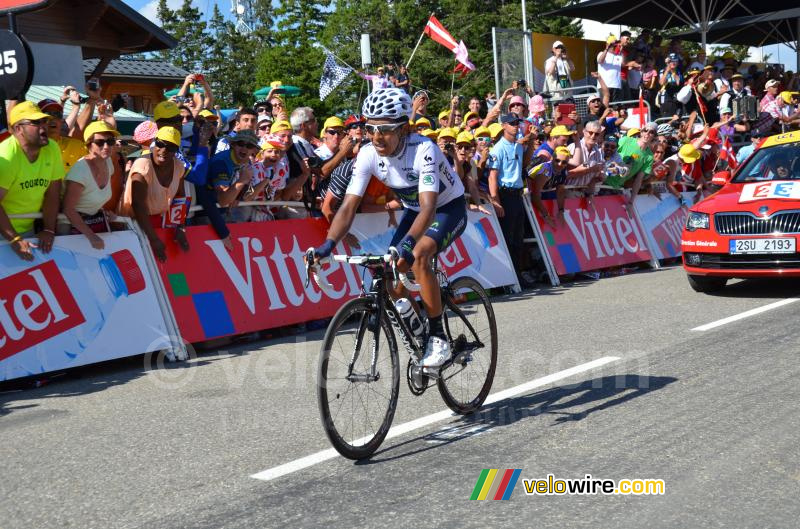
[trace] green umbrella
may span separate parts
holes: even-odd
[[[169,90],[164,92],[164,96],[167,98],[175,96],[180,92],[180,88],[175,88],[171,90]],[[194,88],[190,88],[189,90],[189,94],[200,93],[204,93],[204,89],[201,87],[196,89]]]
[[[298,87],[290,85],[281,85],[275,89],[274,95],[282,95],[290,97],[300,95],[302,90]],[[257,99],[261,99],[266,98],[272,88],[268,86],[267,87],[263,87],[253,93],[253,94]]]

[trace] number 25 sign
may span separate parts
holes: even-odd
[[[26,92],[31,83],[33,71],[33,63],[30,49],[20,36],[8,30],[0,30],[0,84],[6,99],[12,99]]]

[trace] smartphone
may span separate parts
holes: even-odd
[[[195,77],[195,81],[203,81],[204,79],[204,78],[203,74],[195,74],[194,79]]]
[[[90,79],[87,83],[87,88],[90,90],[95,91],[99,90],[99,81],[96,79]]]
[[[576,110],[575,104],[566,103],[568,104],[559,104],[557,107],[561,115],[557,122],[558,125],[562,125],[569,126],[575,125],[575,121],[569,118],[568,115]]]

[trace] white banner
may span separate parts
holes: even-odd
[[[671,194],[663,193],[660,199],[650,195],[639,195],[634,202],[634,208],[642,223],[651,251],[657,259],[673,258],[681,256],[681,236],[688,214],[688,208],[682,208],[678,199]],[[690,206],[694,202],[695,192],[685,192],[681,195]]]
[[[516,275],[500,228],[496,217],[469,210],[467,226],[464,232],[439,258],[450,279],[464,275],[470,276],[479,281],[486,288],[512,285],[517,286]],[[359,253],[384,254],[387,250],[395,230],[394,226],[389,226],[389,217],[387,213],[357,214],[350,232],[358,238],[361,246]],[[403,212],[398,212],[397,217],[398,223]]]
[[[52,251],[45,255],[35,248],[33,261],[24,261],[5,243],[0,248],[0,381],[144,353],[165,348],[169,334],[163,318],[137,237],[133,232],[117,232],[100,235],[106,245],[103,251],[94,250],[83,235],[57,237]]]

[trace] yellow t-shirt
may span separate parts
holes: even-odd
[[[8,215],[41,212],[45,193],[51,182],[63,179],[65,174],[58,145],[51,139],[46,147],[42,147],[35,162],[29,162],[16,137],[12,136],[0,143],[0,187],[7,191],[5,196],[0,203]],[[19,234],[33,229],[34,219],[11,219],[12,226]]]
[[[66,174],[79,159],[88,154],[86,147],[80,140],[70,137],[61,136],[57,141],[60,151],[65,173]]]

